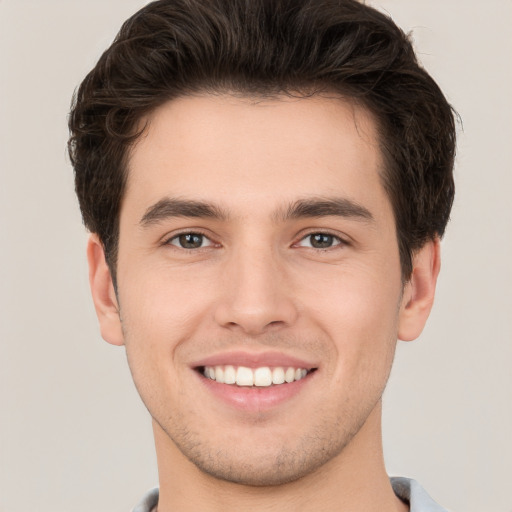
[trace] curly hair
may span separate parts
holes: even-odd
[[[68,148],[75,175],[75,186],[85,226],[100,237],[114,281],[119,233],[119,214],[127,177],[127,153],[143,130],[137,128],[142,118],[169,100],[197,92],[214,93],[227,92],[246,96],[275,97],[288,94],[308,96],[325,92],[336,92],[368,109],[377,121],[380,147],[386,164],[381,177],[394,211],[403,280],[407,280],[412,272],[412,254],[430,239],[443,236],[449,217],[454,195],[453,170],[455,151],[455,113],[435,81],[418,63],[410,40],[389,17],[355,0],[168,0],[160,0],[148,4],[125,22],[116,38],[81,84],[73,99],[69,120],[70,136]]]

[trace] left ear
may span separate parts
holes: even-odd
[[[398,339],[405,341],[411,341],[417,338],[421,333],[432,308],[434,299],[437,280],[440,269],[440,241],[437,236],[434,240],[429,241],[413,255],[413,270],[409,281],[405,284],[399,318]]]

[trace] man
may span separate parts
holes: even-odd
[[[124,24],[118,36],[81,85],[72,107],[70,149],[82,215],[91,235],[87,248],[92,294],[104,340],[125,347],[134,382],[153,419],[160,485],[145,497],[135,511],[264,510],[442,511],[416,482],[401,478],[389,479],[384,466],[381,439],[381,398],[392,364],[397,339],[414,340],[420,333],[431,310],[440,263],[439,239],[443,235],[453,199],[454,120],[452,110],[434,81],[417,63],[409,41],[388,17],[353,0],[160,0],[145,7]]]

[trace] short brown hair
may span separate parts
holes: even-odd
[[[232,92],[243,95],[273,97],[284,94],[310,95],[333,91],[361,104],[371,111],[378,123],[381,149],[386,163],[382,179],[394,211],[403,276],[406,280],[412,272],[412,254],[428,240],[444,234],[454,197],[453,168],[455,149],[455,131],[454,112],[436,83],[418,63],[409,39],[389,17],[355,0],[160,0],[148,4],[124,23],[117,37],[82,83],[74,97],[69,122],[71,136],[67,145],[75,173],[75,184],[84,223],[103,243],[108,263],[115,281],[119,227],[119,212],[126,181],[127,151],[139,135],[136,129],[140,119],[168,100],[196,92]]]

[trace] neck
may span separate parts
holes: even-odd
[[[160,489],[158,512],[169,512],[177,510],[184,512],[201,510],[205,512],[223,512],[227,510],[236,510],[241,512],[260,511],[299,512],[318,510],[329,512],[348,510],[355,512],[405,512],[409,508],[394,495],[384,466],[381,433],[381,406],[379,402],[361,429],[341,453],[322,466],[306,476],[284,485],[255,487],[219,480],[202,472],[183,455],[160,427],[154,422],[155,441],[157,453]]]

